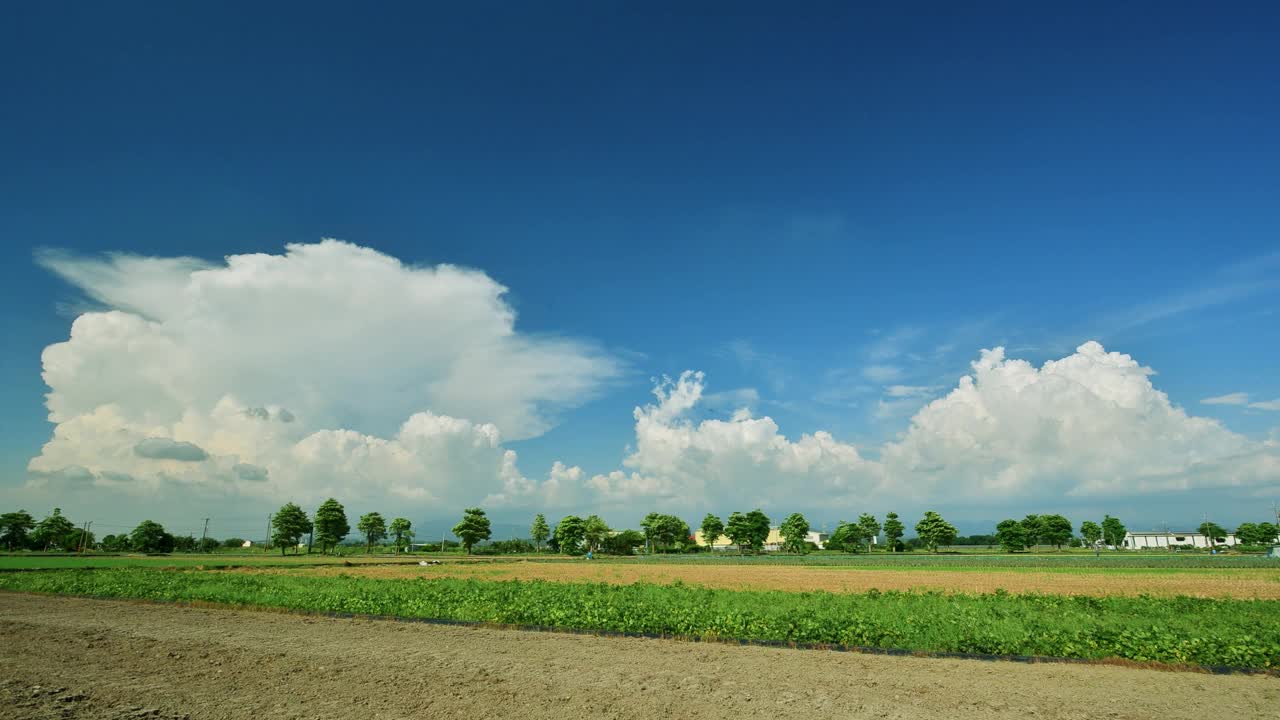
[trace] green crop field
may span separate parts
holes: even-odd
[[[1097,660],[1116,658],[1144,662],[1275,670],[1280,667],[1280,601],[1134,597],[1075,597],[997,593],[978,595],[898,592],[846,594],[719,590],[682,585],[622,585],[444,579],[387,580],[339,575],[326,577],[144,568],[0,573],[0,589],[113,598],[127,598],[449,620],[592,631],[643,633],[694,638],[804,643],[903,649],[913,651],[1030,655]]]
[[[147,567],[199,567],[214,568],[248,566],[259,567],[281,566],[292,567],[315,565],[382,563],[414,563],[422,558],[403,556],[360,556],[338,557],[317,554],[282,557],[278,554],[259,553],[255,554],[197,554],[97,556],[93,555],[52,555],[28,554],[0,555],[0,570]]]
[[[1246,569],[1280,569],[1280,559],[1254,555],[1212,555],[1191,553],[1151,553],[1108,552],[1097,556],[1079,553],[1001,554],[946,554],[906,553],[835,554],[821,553],[798,555],[779,553],[752,556],[718,552],[709,554],[676,554],[610,559],[615,562],[739,564],[866,567],[880,569],[909,568],[946,569],[1025,569],[1046,570],[1080,568],[1087,569],[1154,569],[1161,570],[1229,568]]]

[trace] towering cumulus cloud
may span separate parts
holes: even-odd
[[[516,331],[513,311],[503,300],[504,288],[482,273],[449,266],[412,267],[367,248],[329,241],[288,247],[283,255],[240,255],[218,262],[121,256],[93,259],[47,254],[40,260],[103,307],[76,318],[68,341],[47,347],[43,359],[53,437],[30,463],[30,488],[65,498],[68,490],[178,497],[290,498],[306,503],[331,494],[355,502],[410,501],[450,509],[481,501],[492,506],[625,512],[663,507],[685,512],[752,507],[844,511],[915,504],[1047,507],[1076,498],[1215,488],[1246,496],[1273,492],[1280,483],[1280,438],[1254,439],[1232,432],[1213,419],[1191,416],[1151,384],[1152,370],[1093,341],[1041,367],[1006,357],[1002,348],[985,350],[951,391],[917,411],[904,432],[890,442],[860,449],[821,430],[788,438],[773,419],[733,405],[759,403],[755,391],[707,395],[704,375],[690,371],[656,382],[653,402],[634,408],[634,440],[616,468],[592,474],[558,461],[543,478],[525,477],[504,441],[540,435],[554,423],[558,412],[584,402],[621,371],[617,363],[588,342],[531,336]],[[893,385],[889,397],[917,398],[932,389]],[[695,419],[705,406],[714,406],[721,419]]]
[[[1223,427],[1215,420],[1188,415],[1151,384],[1152,371],[1124,354],[1106,351],[1098,342],[1087,342],[1072,355],[1037,368],[1024,361],[1007,359],[1002,348],[985,350],[953,391],[917,412],[901,441],[887,445],[881,455],[887,473],[904,481],[898,486],[904,495],[985,502],[990,498],[1039,498],[1142,493],[1203,487],[1276,487],[1280,450],[1272,441],[1252,441]]]
[[[224,263],[118,255],[89,259],[48,252],[38,259],[103,307],[75,319],[69,340],[46,348],[43,358],[50,421],[56,424],[53,438],[29,465],[36,484],[72,475],[83,482],[86,469],[99,485],[152,489],[169,484],[282,495],[342,492],[350,496],[393,494],[442,501],[490,484],[497,489],[504,465],[513,464],[499,440],[537,436],[553,425],[557,412],[587,400],[620,369],[612,359],[587,342],[530,336],[516,331],[514,311],[502,300],[506,289],[481,272],[451,266],[413,267],[366,248],[330,240],[313,245],[289,245],[284,255],[255,254],[228,257]]]

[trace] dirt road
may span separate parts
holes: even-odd
[[[625,639],[312,617],[0,593],[0,718],[162,718],[278,720],[292,718],[659,718],[663,717],[1004,718],[1280,718],[1280,679],[1255,676],[1217,676],[1109,667],[904,658],[637,639]]]

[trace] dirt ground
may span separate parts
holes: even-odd
[[[300,719],[305,718],[598,718],[671,717],[1006,718],[1249,718],[1280,717],[1280,679],[1262,676],[1220,676],[1103,666],[946,660],[411,624],[0,593],[0,718]]]
[[[940,590],[950,592],[982,593],[1003,589],[1012,593],[1036,592],[1081,595],[1151,595],[1280,599],[1280,572],[1269,570],[1218,570],[1134,573],[1111,571],[1040,572],[1020,570],[938,570],[926,569],[892,570],[828,567],[657,564],[645,565],[598,562],[540,562],[514,561],[498,563],[448,563],[431,566],[320,567],[280,572],[332,575],[342,574],[386,578],[443,577],[472,577],[491,580],[532,579],[568,582],[604,582],[626,584],[642,580],[657,583],[681,582],[728,589],[774,589],[794,591],[862,592],[873,588],[881,590]],[[244,569],[248,572],[278,572],[270,569]]]

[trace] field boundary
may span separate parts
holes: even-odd
[[[148,598],[128,598],[92,595],[19,591],[0,589],[2,594],[69,598],[150,605],[221,610],[234,610],[347,620],[360,620],[547,633],[614,638],[647,639],[813,651],[826,651],[885,656],[969,660],[1026,664],[1055,664],[1100,665],[1173,672],[1184,672],[1219,675],[1257,675],[1280,677],[1280,669],[1268,669],[1214,665],[1193,665],[1156,662],[1141,662],[1120,658],[1094,659],[1031,655],[1005,655],[948,651],[925,651],[896,648],[771,640],[754,640],[655,633],[580,629],[528,624],[514,624],[434,618],[308,610],[264,605],[224,603],[207,601],[163,600]]]

